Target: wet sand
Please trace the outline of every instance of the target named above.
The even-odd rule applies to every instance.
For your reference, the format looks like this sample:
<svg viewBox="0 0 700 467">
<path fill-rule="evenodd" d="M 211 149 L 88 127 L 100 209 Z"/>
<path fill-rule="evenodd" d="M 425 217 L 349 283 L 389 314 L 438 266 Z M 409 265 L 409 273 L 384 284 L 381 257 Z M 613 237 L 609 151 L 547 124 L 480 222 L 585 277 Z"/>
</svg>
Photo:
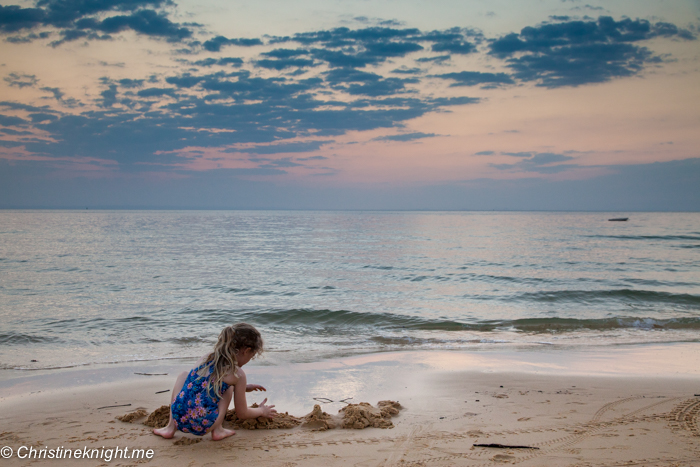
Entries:
<svg viewBox="0 0 700 467">
<path fill-rule="evenodd" d="M 266 385 L 267 393 L 248 393 L 248 403 L 259 402 L 266 397 L 281 411 L 302 420 L 317 406 L 335 421 L 330 429 L 322 429 L 322 423 L 294 424 L 291 428 L 255 429 L 236 428 L 238 434 L 219 442 L 178 433 L 172 441 L 159 438 L 144 423 L 147 415 L 167 403 L 176 373 L 189 366 L 187 362 L 163 365 L 149 372 L 168 372 L 166 376 L 134 375 L 145 367 L 118 367 L 97 377 L 93 370 L 82 370 L 83 378 L 71 377 L 72 373 L 36 375 L 4 381 L 0 401 L 0 446 L 10 446 L 16 454 L 3 462 L 4 466 L 48 462 L 52 465 L 75 465 L 75 459 L 19 460 L 16 455 L 19 447 L 78 449 L 140 448 L 154 450 L 152 459 L 112 459 L 109 465 L 212 465 L 232 462 L 238 465 L 295 466 L 313 465 L 336 466 L 428 466 L 516 464 L 526 466 L 700 466 L 700 395 L 700 344 L 684 344 L 667 346 L 644 346 L 600 351 L 580 350 L 484 352 L 416 352 L 377 354 L 306 364 L 246 367 L 249 382 Z M 341 410 L 349 404 L 370 403 L 377 414 L 380 400 L 399 401 L 401 409 L 386 418 L 393 427 L 356 429 L 343 426 Z M 127 422 L 115 419 L 136 411 L 141 416 Z M 80 460 L 86 465 L 103 465 L 105 460 Z M 66 380 L 102 382 L 71 385 Z M 481 447 L 477 444 L 523 447 Z"/>
</svg>

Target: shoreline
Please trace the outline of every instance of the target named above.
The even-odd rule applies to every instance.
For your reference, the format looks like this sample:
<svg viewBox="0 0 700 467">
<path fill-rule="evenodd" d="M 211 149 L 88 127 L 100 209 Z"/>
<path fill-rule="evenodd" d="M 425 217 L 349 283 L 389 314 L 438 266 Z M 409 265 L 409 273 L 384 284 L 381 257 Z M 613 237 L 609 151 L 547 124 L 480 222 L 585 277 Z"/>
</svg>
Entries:
<svg viewBox="0 0 700 467">
<path fill-rule="evenodd" d="M 248 404 L 269 398 L 279 411 L 302 417 L 317 404 L 331 415 L 346 405 L 341 401 L 377 403 L 380 399 L 399 401 L 404 408 L 392 420 L 394 429 L 367 428 L 363 430 L 337 429 L 319 432 L 300 427 L 276 430 L 237 430 L 236 436 L 217 442 L 178 433 L 173 441 L 156 437 L 144 424 L 119 422 L 114 418 L 141 408 L 150 412 L 168 403 L 174 382 L 177 369 L 187 369 L 188 362 L 168 366 L 166 376 L 135 376 L 133 369 L 146 369 L 145 365 L 58 373 L 3 381 L 0 409 L 3 422 L 0 444 L 17 450 L 20 446 L 79 448 L 125 447 L 155 450 L 154 458 L 145 460 L 148 465 L 236 462 L 248 465 L 259 461 L 271 466 L 318 465 L 414 465 L 492 465 L 496 463 L 515 463 L 527 466 L 700 465 L 700 396 L 700 367 L 697 363 L 700 344 L 679 344 L 600 352 L 579 351 L 535 352 L 404 352 L 371 354 L 317 362 L 280 366 L 245 366 L 249 382 L 267 386 L 267 393 L 249 393 Z M 529 445 L 531 449 L 483 449 L 473 444 Z M 198 444 L 184 447 L 173 443 L 189 438 Z M 27 460 L 7 459 L 7 465 L 26 465 Z M 72 459 L 52 460 L 60 465 L 71 465 Z M 128 404 L 124 407 L 101 407 Z"/>
<path fill-rule="evenodd" d="M 374 351 L 344 355 L 312 361 L 289 361 L 279 357 L 287 352 L 270 352 L 248 364 L 247 368 L 275 368 L 284 366 L 333 365 L 339 362 L 372 359 L 401 359 L 403 355 L 427 355 L 462 356 L 460 365 L 470 364 L 473 369 L 486 369 L 544 371 L 548 369 L 583 375 L 615 374 L 620 375 L 651 374 L 675 374 L 700 375 L 700 342 L 656 342 L 595 346 L 538 346 L 528 345 L 496 348 L 478 347 L 467 349 L 422 349 Z M 111 381 L 131 376 L 129 372 L 162 373 L 179 369 L 183 372 L 202 355 L 183 357 L 169 357 L 119 362 L 92 363 L 48 368 L 12 368 L 0 369 L 0 389 L 9 390 L 20 381 L 27 381 L 51 379 L 52 386 L 57 383 L 61 386 L 72 385 L 65 379 L 71 375 L 76 376 L 86 384 Z M 593 360 L 597 366 L 591 367 Z"/>
</svg>

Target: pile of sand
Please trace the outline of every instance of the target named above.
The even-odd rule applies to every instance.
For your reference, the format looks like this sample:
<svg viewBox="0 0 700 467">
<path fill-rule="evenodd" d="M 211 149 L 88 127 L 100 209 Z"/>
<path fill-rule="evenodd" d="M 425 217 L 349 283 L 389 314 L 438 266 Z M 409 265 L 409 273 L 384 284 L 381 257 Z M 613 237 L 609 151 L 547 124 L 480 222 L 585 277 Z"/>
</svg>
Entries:
<svg viewBox="0 0 700 467">
<path fill-rule="evenodd" d="M 164 427 L 168 424 L 170 416 L 170 405 L 164 405 L 157 409 L 149 415 L 146 421 L 144 421 L 144 425 L 155 428 L 160 428 Z"/>
<path fill-rule="evenodd" d="M 316 404 L 310 413 L 303 417 L 303 421 L 302 426 L 306 428 L 310 428 L 316 431 L 323 431 L 334 428 L 336 427 L 338 423 L 329 413 L 323 412 L 318 404 Z"/>
<path fill-rule="evenodd" d="M 342 428 L 361 429 L 370 427 L 379 428 L 393 428 L 394 426 L 390 419 L 399 413 L 401 406 L 398 402 L 390 401 L 380 401 L 377 407 L 373 407 L 371 404 L 364 402 L 357 404 L 350 404 L 340 410 L 343 415 Z"/>
<path fill-rule="evenodd" d="M 253 419 L 242 420 L 238 418 L 234 410 L 228 410 L 226 414 L 225 420 L 240 428 L 252 430 L 259 429 L 290 429 L 301 424 L 302 420 L 287 413 L 278 413 L 274 419 L 269 419 L 264 417 L 260 417 Z M 258 404 L 253 404 L 251 408 L 257 408 Z"/>
<path fill-rule="evenodd" d="M 390 418 L 399 414 L 399 410 L 403 408 L 399 402 L 397 401 L 383 400 L 385 401 L 379 401 L 377 405 L 380 409 L 383 417 L 386 418 Z"/>
<path fill-rule="evenodd" d="M 376 408 L 365 401 L 358 404 L 350 404 L 340 410 L 338 415 L 334 416 L 322 411 L 320 406 L 316 404 L 310 413 L 301 418 L 286 413 L 279 413 L 272 419 L 261 417 L 254 419 L 240 420 L 234 410 L 228 410 L 225 417 L 225 421 L 238 428 L 251 430 L 262 429 L 290 429 L 300 425 L 318 431 L 323 431 L 341 426 L 342 428 L 361 429 L 370 427 L 381 428 L 393 428 L 394 426 L 390 419 L 399 413 L 401 406 L 397 401 L 379 401 Z M 169 405 L 163 405 L 149 415 L 146 410 L 140 409 L 116 418 L 121 421 L 130 423 L 147 415 L 144 425 L 155 428 L 163 428 L 169 423 L 170 409 Z M 254 404 L 250 407 L 257 408 L 258 404 Z"/>
<path fill-rule="evenodd" d="M 132 423 L 136 420 L 145 417 L 149 413 L 144 409 L 139 409 L 121 416 L 118 416 L 115 418 L 123 422 Z"/>
</svg>

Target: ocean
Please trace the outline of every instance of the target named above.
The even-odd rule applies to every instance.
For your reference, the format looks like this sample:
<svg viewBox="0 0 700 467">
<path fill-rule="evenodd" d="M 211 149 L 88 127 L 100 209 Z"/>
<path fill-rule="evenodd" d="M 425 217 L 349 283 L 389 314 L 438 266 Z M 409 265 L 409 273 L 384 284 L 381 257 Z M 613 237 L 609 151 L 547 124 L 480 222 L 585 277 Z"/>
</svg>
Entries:
<svg viewBox="0 0 700 467">
<path fill-rule="evenodd" d="M 7 211 L 0 211 L 0 370 L 5 376 L 28 371 L 201 356 L 210 350 L 223 326 L 243 321 L 257 326 L 266 341 L 266 353 L 260 364 L 273 365 L 315 361 L 365 353 L 412 350 L 561 349 L 700 341 L 700 213 L 444 212 L 187 211 Z M 630 217 L 628 222 L 609 222 L 609 217 Z"/>
</svg>

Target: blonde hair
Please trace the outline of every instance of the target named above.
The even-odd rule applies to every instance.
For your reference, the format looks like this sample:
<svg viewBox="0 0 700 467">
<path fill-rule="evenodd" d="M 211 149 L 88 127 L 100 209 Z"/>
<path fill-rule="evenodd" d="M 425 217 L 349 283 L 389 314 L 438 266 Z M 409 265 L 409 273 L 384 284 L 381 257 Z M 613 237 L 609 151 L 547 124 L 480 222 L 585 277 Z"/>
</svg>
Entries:
<svg viewBox="0 0 700 467">
<path fill-rule="evenodd" d="M 220 398 L 222 397 L 222 384 L 225 377 L 230 373 L 236 373 L 239 368 L 235 353 L 247 347 L 252 349 L 253 353 L 253 358 L 263 352 L 263 340 L 259 331 L 251 325 L 246 323 L 239 323 L 228 327 L 222 330 L 212 353 L 208 355 L 204 366 L 201 371 L 205 371 L 207 367 L 212 366 L 209 372 L 209 392 L 213 389 L 215 394 Z M 206 376 L 206 374 L 200 374 L 200 376 Z"/>
</svg>

